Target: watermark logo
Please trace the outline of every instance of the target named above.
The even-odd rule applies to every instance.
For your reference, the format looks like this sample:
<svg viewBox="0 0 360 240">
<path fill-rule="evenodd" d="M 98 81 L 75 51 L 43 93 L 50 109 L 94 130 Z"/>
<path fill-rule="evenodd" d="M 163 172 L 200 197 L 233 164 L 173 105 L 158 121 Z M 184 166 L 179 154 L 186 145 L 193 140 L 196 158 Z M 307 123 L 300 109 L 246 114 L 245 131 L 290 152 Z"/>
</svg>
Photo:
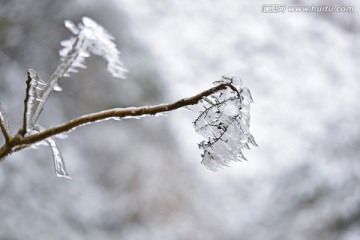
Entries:
<svg viewBox="0 0 360 240">
<path fill-rule="evenodd" d="M 266 4 L 262 5 L 261 11 L 264 13 L 285 13 L 286 9 L 286 5 L 284 4 Z"/>
<path fill-rule="evenodd" d="M 287 12 L 291 13 L 304 12 L 316 12 L 314 13 L 321 12 L 329 12 L 346 13 L 350 13 L 355 11 L 355 10 L 354 6 L 338 6 L 322 5 L 318 6 L 316 5 L 292 6 L 288 6 L 285 4 L 263 4 L 261 7 L 261 12 L 266 13 L 283 13 Z"/>
</svg>

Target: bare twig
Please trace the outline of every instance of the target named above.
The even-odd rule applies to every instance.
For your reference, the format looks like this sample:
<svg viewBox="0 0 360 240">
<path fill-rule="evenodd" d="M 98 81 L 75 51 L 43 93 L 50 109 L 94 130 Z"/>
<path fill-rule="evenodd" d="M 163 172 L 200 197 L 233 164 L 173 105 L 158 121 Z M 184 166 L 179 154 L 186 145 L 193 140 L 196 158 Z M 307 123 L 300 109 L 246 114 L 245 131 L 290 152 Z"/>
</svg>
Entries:
<svg viewBox="0 0 360 240">
<path fill-rule="evenodd" d="M 11 137 L 2 121 L 0 119 L 0 127 L 5 139 L 6 143 L 8 143 L 10 141 Z"/>
<path fill-rule="evenodd" d="M 172 111 L 183 107 L 196 104 L 205 97 L 206 97 L 216 92 L 230 87 L 232 90 L 237 91 L 235 87 L 229 83 L 224 83 L 219 85 L 218 85 L 191 97 L 182 99 L 170 104 L 163 104 L 152 106 L 143 107 L 135 108 L 137 107 L 127 108 L 119 108 L 111 109 L 79 117 L 61 125 L 45 130 L 41 132 L 26 136 L 17 135 L 13 138 L 9 139 L 7 143 L 0 148 L 0 161 L 4 159 L 8 155 L 12 153 L 23 149 L 33 144 L 38 143 L 56 135 L 70 131 L 80 126 L 99 121 L 108 119 L 117 118 L 122 119 L 128 117 L 135 117 L 140 116 L 155 115 L 160 113 Z"/>
</svg>

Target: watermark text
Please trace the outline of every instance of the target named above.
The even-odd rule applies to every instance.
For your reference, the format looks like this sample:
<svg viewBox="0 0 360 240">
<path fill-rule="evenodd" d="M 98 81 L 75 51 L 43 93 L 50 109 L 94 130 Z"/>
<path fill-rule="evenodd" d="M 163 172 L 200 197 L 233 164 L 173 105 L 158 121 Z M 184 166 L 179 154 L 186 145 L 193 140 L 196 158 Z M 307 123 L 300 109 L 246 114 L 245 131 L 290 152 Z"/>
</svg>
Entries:
<svg viewBox="0 0 360 240">
<path fill-rule="evenodd" d="M 317 5 L 293 6 L 289 6 L 285 4 L 263 4 L 261 7 L 261 12 L 266 13 L 283 13 L 287 12 L 292 13 L 302 12 L 319 13 L 329 12 L 344 13 L 350 13 L 355 11 L 354 6 L 343 6 Z"/>
</svg>

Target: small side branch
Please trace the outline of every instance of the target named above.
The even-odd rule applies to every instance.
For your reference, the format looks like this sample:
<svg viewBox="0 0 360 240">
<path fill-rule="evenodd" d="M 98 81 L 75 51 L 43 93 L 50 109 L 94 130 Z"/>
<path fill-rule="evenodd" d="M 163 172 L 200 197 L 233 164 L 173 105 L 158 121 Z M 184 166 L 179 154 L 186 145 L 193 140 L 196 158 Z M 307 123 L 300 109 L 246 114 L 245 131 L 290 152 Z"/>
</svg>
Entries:
<svg viewBox="0 0 360 240">
<path fill-rule="evenodd" d="M 11 137 L 2 121 L 0 119 L 0 127 L 5 139 L 6 143 L 8 143 L 10 141 Z"/>
</svg>

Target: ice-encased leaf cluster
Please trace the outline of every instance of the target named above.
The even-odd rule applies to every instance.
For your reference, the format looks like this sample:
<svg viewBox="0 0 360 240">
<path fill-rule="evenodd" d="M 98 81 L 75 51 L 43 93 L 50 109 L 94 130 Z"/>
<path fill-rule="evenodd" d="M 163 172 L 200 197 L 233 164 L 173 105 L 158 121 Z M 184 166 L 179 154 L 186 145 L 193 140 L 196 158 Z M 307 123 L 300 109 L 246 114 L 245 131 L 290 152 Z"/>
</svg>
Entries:
<svg viewBox="0 0 360 240">
<path fill-rule="evenodd" d="M 77 68 L 86 68 L 85 62 L 85 58 L 90 56 L 92 54 L 100 56 L 107 61 L 107 69 L 113 76 L 124 79 L 127 71 L 124 67 L 123 63 L 120 59 L 120 53 L 113 41 L 114 37 L 107 32 L 104 28 L 88 17 L 83 17 L 81 23 L 76 24 L 68 20 L 65 22 L 65 26 L 75 35 L 69 39 L 62 41 L 61 44 L 63 47 L 59 52 L 62 62 L 71 61 L 71 65 L 65 74 L 66 75 L 72 72 L 78 72 Z"/>
<path fill-rule="evenodd" d="M 228 165 L 229 161 L 239 161 L 246 160 L 242 152 L 243 149 L 250 149 L 249 144 L 258 146 L 249 130 L 250 124 L 250 105 L 253 101 L 250 90 L 242 85 L 241 79 L 234 77 L 227 77 L 223 76 L 221 80 L 214 82 L 215 85 L 224 84 L 224 83 L 233 85 L 237 90 L 227 88 L 209 96 L 201 100 L 202 109 L 193 124 L 196 131 L 206 139 L 199 143 L 199 148 L 203 150 L 202 157 L 202 163 L 208 168 L 213 171 Z"/>
</svg>

